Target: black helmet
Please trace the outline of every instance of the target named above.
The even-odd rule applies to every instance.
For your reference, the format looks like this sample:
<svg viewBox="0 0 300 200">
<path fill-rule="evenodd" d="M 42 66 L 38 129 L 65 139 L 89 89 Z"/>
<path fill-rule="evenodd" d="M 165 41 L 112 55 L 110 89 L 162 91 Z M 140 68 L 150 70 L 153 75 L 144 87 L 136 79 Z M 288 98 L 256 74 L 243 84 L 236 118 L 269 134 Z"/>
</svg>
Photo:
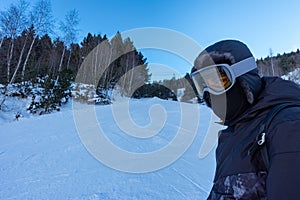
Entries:
<svg viewBox="0 0 300 200">
<path fill-rule="evenodd" d="M 233 87 L 226 92 L 226 116 L 220 116 L 223 120 L 227 120 L 232 118 L 241 112 L 245 110 L 249 105 L 254 103 L 260 92 L 262 87 L 262 81 L 258 73 L 258 69 L 256 68 L 242 75 L 237 78 L 236 82 Z M 243 43 L 239 41 L 235 40 L 223 40 L 212 45 L 208 47 L 202 52 L 199 55 L 195 60 L 194 65 L 192 72 L 204 67 L 214 64 L 225 64 L 232 65 L 253 56 L 251 52 L 247 46 Z M 212 108 L 212 103 L 211 99 L 214 95 L 206 93 L 202 96 L 208 106 Z M 218 115 L 218 110 L 213 108 L 216 114 Z M 216 100 L 220 97 L 215 97 Z M 237 107 L 237 103 L 240 105 Z M 242 95 L 240 91 L 242 91 Z"/>
<path fill-rule="evenodd" d="M 225 63 L 231 65 L 253 56 L 251 52 L 247 46 L 243 43 L 239 41 L 235 40 L 223 40 L 212 45 L 208 47 L 202 52 L 199 55 L 196 59 L 194 63 L 194 68 L 193 66 L 192 72 L 198 68 L 202 68 L 205 61 L 211 62 L 211 60 L 216 64 Z M 258 95 L 261 89 L 261 79 L 258 73 L 258 69 L 256 68 L 237 78 L 239 79 L 238 83 L 244 88 L 248 98 L 249 102 L 251 105 Z M 209 59 L 205 59 L 205 56 L 209 56 Z M 250 92 L 253 94 L 248 94 Z"/>
</svg>

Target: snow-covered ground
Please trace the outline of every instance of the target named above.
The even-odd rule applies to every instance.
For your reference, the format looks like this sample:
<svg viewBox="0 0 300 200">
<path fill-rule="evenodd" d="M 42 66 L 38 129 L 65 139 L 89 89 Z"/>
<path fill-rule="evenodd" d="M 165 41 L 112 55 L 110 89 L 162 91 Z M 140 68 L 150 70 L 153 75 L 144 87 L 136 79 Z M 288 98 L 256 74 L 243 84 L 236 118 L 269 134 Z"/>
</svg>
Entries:
<svg viewBox="0 0 300 200">
<path fill-rule="evenodd" d="M 282 78 L 286 80 L 294 81 L 295 83 L 300 84 L 300 68 L 295 69 L 294 71 L 290 72 L 286 75 L 283 75 Z"/>
<path fill-rule="evenodd" d="M 94 199 L 121 199 L 136 199 L 140 200 L 155 199 L 184 199 L 205 199 L 212 185 L 212 181 L 215 168 L 213 147 L 204 158 L 199 158 L 199 151 L 204 142 L 211 116 L 211 111 L 204 106 L 163 100 L 156 98 L 148 99 L 130 100 L 127 114 L 118 113 L 118 106 L 123 105 L 115 103 L 110 105 L 98 106 L 87 105 L 82 108 L 74 108 L 72 102 L 68 103 L 60 112 L 39 116 L 26 116 L 18 120 L 7 120 L 12 119 L 13 111 L 9 116 L 5 116 L 1 112 L 0 123 L 0 199 Z M 84 109 L 95 111 L 96 120 L 110 142 L 125 152 L 133 152 L 141 155 L 156 152 L 173 143 L 182 128 L 183 107 L 190 111 L 184 114 L 188 126 L 197 125 L 194 133 L 187 130 L 182 130 L 192 142 L 176 161 L 159 169 L 143 173 L 132 173 L 114 169 L 116 167 L 105 164 L 91 154 L 82 141 L 82 129 L 78 128 L 78 119 L 73 109 L 83 109 L 78 113 L 84 115 Z M 162 125 L 152 137 L 144 138 L 134 137 L 126 132 L 117 121 L 126 118 L 127 115 L 141 130 L 151 123 L 158 123 L 162 119 Z M 119 157 L 108 151 L 99 143 L 98 148 L 103 150 L 102 154 L 110 157 L 119 164 L 123 164 Z M 163 162 L 160 156 L 157 162 Z M 166 158 L 173 156 L 166 153 Z M 131 163 L 135 163 L 134 156 Z M 188 144 L 182 141 L 183 146 Z M 194 138 L 189 135 L 194 134 Z"/>
<path fill-rule="evenodd" d="M 217 130 L 222 128 L 215 123 L 211 111 L 203 105 L 192 104 L 163 100 L 157 98 L 141 99 L 125 99 L 115 94 L 113 104 L 96 106 L 84 104 L 76 104 L 71 101 L 61 107 L 61 111 L 40 116 L 27 113 L 27 108 L 30 103 L 31 98 L 8 97 L 2 111 L 0 109 L 0 199 L 60 199 L 78 199 L 103 200 L 110 199 L 119 200 L 128 199 L 149 200 L 158 199 L 162 200 L 169 199 L 198 200 L 206 199 L 211 187 L 215 168 L 214 154 Z M 299 69 L 281 78 L 299 83 Z M 12 86 L 9 91 L 15 91 L 16 86 Z M 21 116 L 17 121 L 16 117 L 18 112 Z"/>
</svg>

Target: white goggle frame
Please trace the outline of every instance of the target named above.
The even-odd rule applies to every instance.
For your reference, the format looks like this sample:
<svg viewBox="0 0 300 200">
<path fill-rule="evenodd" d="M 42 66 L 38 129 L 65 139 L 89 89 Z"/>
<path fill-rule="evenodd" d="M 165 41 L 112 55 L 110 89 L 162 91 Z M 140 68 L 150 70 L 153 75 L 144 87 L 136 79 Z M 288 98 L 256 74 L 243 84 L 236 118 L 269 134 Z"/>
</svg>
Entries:
<svg viewBox="0 0 300 200">
<path fill-rule="evenodd" d="M 201 98 L 202 98 L 205 91 L 215 95 L 219 95 L 224 93 L 227 91 L 234 85 L 236 78 L 256 68 L 257 68 L 256 62 L 254 57 L 250 57 L 248 58 L 243 60 L 232 65 L 225 64 L 221 64 L 211 65 L 200 69 L 194 72 L 190 75 L 196 87 L 198 93 Z M 203 75 L 203 72 L 208 70 L 212 68 L 216 68 L 217 67 L 222 67 L 229 72 L 230 76 L 231 77 L 227 77 L 230 79 L 231 85 L 219 91 L 217 91 L 210 87 L 207 83 L 209 81 L 206 81 L 205 76 L 201 75 L 201 72 Z M 203 81 L 201 85 L 200 80 L 203 80 L 207 84 L 203 86 Z M 220 77 L 217 75 L 217 71 L 219 70 L 215 69 L 216 77 Z M 200 79 L 199 81 L 199 77 L 200 75 Z"/>
</svg>

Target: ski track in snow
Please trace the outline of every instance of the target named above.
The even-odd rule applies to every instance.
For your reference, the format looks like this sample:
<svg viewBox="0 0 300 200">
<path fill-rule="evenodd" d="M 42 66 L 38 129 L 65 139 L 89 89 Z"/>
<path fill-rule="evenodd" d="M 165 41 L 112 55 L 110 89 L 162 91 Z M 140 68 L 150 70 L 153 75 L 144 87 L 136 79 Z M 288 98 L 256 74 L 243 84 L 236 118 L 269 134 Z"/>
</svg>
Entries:
<svg viewBox="0 0 300 200">
<path fill-rule="evenodd" d="M 200 189 L 200 191 L 206 192 L 206 191 L 203 187 L 196 183 L 190 178 L 185 175 L 177 170 L 178 169 L 172 168 L 173 172 L 174 171 L 185 179 L 193 185 L 199 189 Z"/>
<path fill-rule="evenodd" d="M 0 199 L 94 199 L 122 199 L 141 199 L 145 200 L 160 199 L 180 199 L 184 200 L 205 199 L 211 187 L 215 165 L 214 160 L 214 150 L 205 158 L 201 160 L 198 157 L 198 151 L 203 141 L 206 124 L 200 126 L 192 144 L 180 158 L 169 166 L 153 172 L 137 174 L 124 173 L 107 167 L 90 155 L 81 142 L 77 133 L 71 108 L 57 113 L 25 119 L 9 123 L 0 123 Z M 167 119 L 161 132 L 148 140 L 137 139 L 123 133 L 115 124 L 109 106 L 99 106 L 95 108 L 98 120 L 112 142 L 120 147 L 132 152 L 151 152 L 166 145 L 174 138 L 179 127 L 180 115 L 179 103 L 161 100 L 156 99 L 136 100 L 131 103 L 130 112 L 135 122 L 145 125 L 150 122 L 148 110 L 153 104 L 160 104 L 166 109 Z M 201 123 L 207 123 L 210 116 L 210 111 L 202 108 Z"/>
</svg>

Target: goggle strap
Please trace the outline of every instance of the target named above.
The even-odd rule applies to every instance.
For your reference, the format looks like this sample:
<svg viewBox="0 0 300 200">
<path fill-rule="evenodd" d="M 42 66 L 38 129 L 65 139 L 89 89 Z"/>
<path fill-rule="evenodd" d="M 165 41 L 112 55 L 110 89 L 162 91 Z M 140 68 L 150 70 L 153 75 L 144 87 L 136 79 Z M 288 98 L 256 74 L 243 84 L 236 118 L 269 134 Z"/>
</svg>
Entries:
<svg viewBox="0 0 300 200">
<path fill-rule="evenodd" d="M 254 58 L 255 57 L 250 57 L 248 58 L 243 60 L 230 66 L 230 67 L 233 72 L 235 77 L 238 77 L 256 68 L 257 68 L 256 62 Z"/>
</svg>

